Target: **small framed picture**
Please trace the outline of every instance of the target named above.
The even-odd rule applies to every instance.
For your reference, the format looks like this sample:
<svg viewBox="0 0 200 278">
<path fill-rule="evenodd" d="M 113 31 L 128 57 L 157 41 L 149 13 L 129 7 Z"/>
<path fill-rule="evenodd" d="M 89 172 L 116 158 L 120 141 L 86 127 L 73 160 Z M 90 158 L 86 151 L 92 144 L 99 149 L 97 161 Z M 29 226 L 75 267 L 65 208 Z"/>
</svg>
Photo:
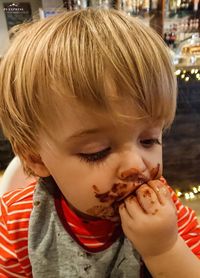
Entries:
<svg viewBox="0 0 200 278">
<path fill-rule="evenodd" d="M 30 3 L 20 2 L 15 2 L 17 3 L 3 3 L 4 11 L 7 23 L 8 30 L 9 30 L 14 26 L 22 23 L 27 22 L 32 20 L 32 13 Z"/>
</svg>

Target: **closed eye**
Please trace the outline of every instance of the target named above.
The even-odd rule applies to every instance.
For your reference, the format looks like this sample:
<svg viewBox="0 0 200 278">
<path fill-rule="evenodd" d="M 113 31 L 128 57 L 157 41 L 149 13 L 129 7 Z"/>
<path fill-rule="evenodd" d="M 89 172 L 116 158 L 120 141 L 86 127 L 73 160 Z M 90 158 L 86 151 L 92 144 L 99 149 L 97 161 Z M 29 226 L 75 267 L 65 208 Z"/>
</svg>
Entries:
<svg viewBox="0 0 200 278">
<path fill-rule="evenodd" d="M 155 138 L 150 138 L 152 139 L 145 139 L 140 141 L 141 144 L 146 148 L 150 148 L 155 145 L 162 145 L 161 141 L 159 139 Z"/>
<path fill-rule="evenodd" d="M 82 160 L 83 160 L 88 163 L 97 163 L 102 161 L 110 154 L 111 148 L 112 147 L 108 147 L 108 148 L 102 150 L 94 153 L 79 153 L 78 155 L 81 159 Z"/>
</svg>

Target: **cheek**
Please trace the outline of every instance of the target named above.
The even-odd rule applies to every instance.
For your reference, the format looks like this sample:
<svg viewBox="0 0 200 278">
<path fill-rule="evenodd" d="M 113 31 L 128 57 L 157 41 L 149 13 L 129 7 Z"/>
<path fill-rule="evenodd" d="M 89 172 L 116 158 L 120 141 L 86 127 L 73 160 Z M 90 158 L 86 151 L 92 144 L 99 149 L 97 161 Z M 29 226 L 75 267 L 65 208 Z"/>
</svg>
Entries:
<svg viewBox="0 0 200 278">
<path fill-rule="evenodd" d="M 159 165 L 158 172 L 157 176 L 154 178 L 160 178 L 158 177 L 162 176 L 163 172 L 163 166 L 162 157 L 159 158 L 161 159 L 157 159 L 157 165 Z"/>
<path fill-rule="evenodd" d="M 101 166 L 97 167 L 88 165 L 79 160 L 77 157 L 67 155 L 51 149 L 49 149 L 40 154 L 44 163 L 64 196 L 70 204 L 80 211 L 95 216 L 98 214 L 111 214 L 111 212 L 107 212 L 104 208 L 106 205 L 102 205 L 98 199 L 95 195 L 94 185 L 95 187 L 95 184 L 102 193 L 110 190 L 113 182 L 113 172 L 106 167 Z"/>
<path fill-rule="evenodd" d="M 162 148 L 161 146 L 157 146 L 157 149 L 154 154 L 153 152 L 152 155 L 150 153 L 150 158 L 152 165 L 160 164 L 160 169 L 162 169 L 162 163 L 163 157 Z"/>
<path fill-rule="evenodd" d="M 146 157 L 146 159 L 145 161 L 146 165 L 150 172 L 150 178 L 153 179 L 158 178 L 162 175 L 163 171 L 163 164 L 162 155 L 162 151 L 161 149 L 156 152 L 152 154 L 153 153 L 149 153 Z"/>
<path fill-rule="evenodd" d="M 163 163 L 162 165 L 161 163 L 160 168 L 159 174 L 162 175 L 163 173 Z"/>
<path fill-rule="evenodd" d="M 163 160 L 162 149 L 161 149 L 156 159 L 158 164 L 160 165 L 159 168 L 159 175 L 162 175 L 163 171 Z"/>
<path fill-rule="evenodd" d="M 91 208 L 100 204 L 100 202 L 96 196 L 96 189 L 102 193 L 108 191 L 112 185 L 113 179 L 103 171 L 99 168 L 95 168 L 93 171 L 90 167 L 85 167 L 80 165 L 76 165 L 75 166 L 73 162 L 69 163 L 69 167 L 65 167 L 61 166 L 53 169 L 56 171 L 52 171 L 52 175 L 58 186 L 65 197 L 74 207 L 83 212 L 85 212 Z"/>
</svg>

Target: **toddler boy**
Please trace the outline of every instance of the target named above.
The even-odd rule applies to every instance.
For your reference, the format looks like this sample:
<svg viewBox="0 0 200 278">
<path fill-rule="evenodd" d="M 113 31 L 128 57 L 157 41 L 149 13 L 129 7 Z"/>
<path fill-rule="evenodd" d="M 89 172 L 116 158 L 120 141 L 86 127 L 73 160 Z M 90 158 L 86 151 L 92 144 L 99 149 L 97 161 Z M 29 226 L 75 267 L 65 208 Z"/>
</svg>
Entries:
<svg viewBox="0 0 200 278">
<path fill-rule="evenodd" d="M 176 106 L 176 83 L 170 57 L 167 49 L 157 34 L 138 20 L 114 10 L 88 9 L 61 14 L 30 24 L 19 32 L 1 63 L 0 72 L 0 117 L 3 130 L 10 141 L 16 154 L 20 157 L 26 172 L 40 178 L 36 184 L 6 194 L 1 198 L 0 233 L 0 277 L 96 277 L 151 277 L 183 277 L 200 277 L 200 264 L 198 258 L 200 251 L 200 231 L 194 212 L 182 205 L 162 177 L 162 133 L 173 122 Z M 149 274 L 141 264 L 142 260 L 150 272 Z"/>
</svg>

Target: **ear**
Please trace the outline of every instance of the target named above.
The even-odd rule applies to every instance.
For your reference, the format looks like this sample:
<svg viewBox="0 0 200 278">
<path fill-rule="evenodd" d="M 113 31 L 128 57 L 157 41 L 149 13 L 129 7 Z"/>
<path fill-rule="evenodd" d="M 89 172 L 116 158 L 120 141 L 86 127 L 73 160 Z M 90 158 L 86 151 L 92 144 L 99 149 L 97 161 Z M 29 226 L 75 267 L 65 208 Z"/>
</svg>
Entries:
<svg viewBox="0 0 200 278">
<path fill-rule="evenodd" d="M 46 177 L 50 176 L 50 172 L 49 171 L 46 167 L 41 158 L 39 155 L 27 155 L 25 159 L 27 167 L 30 168 L 33 173 L 37 176 L 42 177 Z"/>
</svg>

